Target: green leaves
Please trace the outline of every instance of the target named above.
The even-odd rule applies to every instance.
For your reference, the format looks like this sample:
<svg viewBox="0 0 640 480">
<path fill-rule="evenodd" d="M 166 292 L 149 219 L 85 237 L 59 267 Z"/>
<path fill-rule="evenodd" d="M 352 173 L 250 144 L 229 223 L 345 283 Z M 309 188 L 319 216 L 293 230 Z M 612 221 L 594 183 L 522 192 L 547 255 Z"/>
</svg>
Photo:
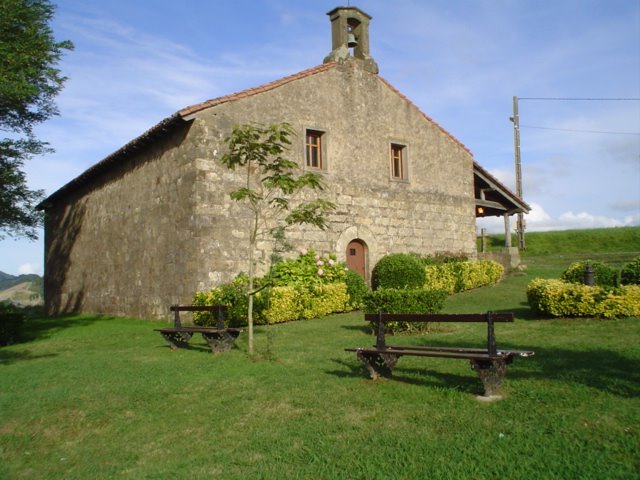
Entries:
<svg viewBox="0 0 640 480">
<path fill-rule="evenodd" d="M 56 67 L 64 51 L 72 49 L 74 45 L 70 41 L 56 42 L 49 24 L 53 17 L 55 6 L 46 0 L 1 0 L 0 5 L 0 131 L 11 132 L 11 138 L 0 139 L 0 217 L 0 239 L 5 234 L 36 238 L 36 228 L 41 222 L 41 215 L 33 209 L 44 194 L 39 191 L 31 191 L 27 186 L 25 177 L 22 171 L 23 163 L 34 155 L 39 155 L 51 151 L 46 143 L 35 138 L 32 128 L 59 113 L 53 99 L 61 89 L 66 79 Z"/>
<path fill-rule="evenodd" d="M 282 223 L 283 227 L 298 224 L 309 224 L 322 229 L 327 229 L 326 215 L 336 207 L 333 203 L 321 199 L 300 203 L 292 208 L 292 201 L 294 196 L 304 190 L 324 190 L 324 184 L 321 176 L 312 172 L 298 173 L 299 167 L 297 163 L 283 156 L 291 144 L 290 138 L 295 134 L 289 123 L 274 124 L 267 126 L 251 123 L 234 127 L 231 134 L 226 140 L 229 149 L 221 159 L 221 163 L 230 169 L 242 168 L 246 169 L 246 186 L 233 191 L 230 195 L 233 200 L 246 203 L 259 218 L 259 223 L 267 219 Z M 276 214 L 285 212 L 285 216 L 279 218 Z"/>
</svg>

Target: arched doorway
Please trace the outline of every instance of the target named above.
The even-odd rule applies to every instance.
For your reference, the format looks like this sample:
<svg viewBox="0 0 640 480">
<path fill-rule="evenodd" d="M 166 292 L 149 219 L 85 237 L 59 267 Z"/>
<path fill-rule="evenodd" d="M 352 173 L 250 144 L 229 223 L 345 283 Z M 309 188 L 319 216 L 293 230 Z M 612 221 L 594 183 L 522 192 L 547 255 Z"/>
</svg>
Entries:
<svg viewBox="0 0 640 480">
<path fill-rule="evenodd" d="M 348 243 L 346 250 L 346 264 L 349 269 L 359 274 L 362 278 L 366 280 L 366 253 L 367 248 L 365 243 L 359 239 L 355 239 Z"/>
</svg>

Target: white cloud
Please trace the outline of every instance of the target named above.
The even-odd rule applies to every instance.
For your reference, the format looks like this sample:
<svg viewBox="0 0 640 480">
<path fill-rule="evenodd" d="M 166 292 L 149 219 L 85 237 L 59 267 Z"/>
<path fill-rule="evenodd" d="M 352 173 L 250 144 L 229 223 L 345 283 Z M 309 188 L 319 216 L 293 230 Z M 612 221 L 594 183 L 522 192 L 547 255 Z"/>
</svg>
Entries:
<svg viewBox="0 0 640 480">
<path fill-rule="evenodd" d="M 42 265 L 38 263 L 26 263 L 18 266 L 18 274 L 20 275 L 35 274 L 42 275 L 43 272 Z"/>
<path fill-rule="evenodd" d="M 552 216 L 539 204 L 532 203 L 530 213 L 525 215 L 525 227 L 526 231 L 541 231 L 564 230 L 620 227 L 640 225 L 640 213 L 625 216 L 622 218 L 615 218 L 583 212 L 575 213 L 571 211 L 567 211 L 556 217 Z M 504 233 L 504 220 L 500 217 L 487 217 L 478 219 L 477 223 L 478 229 L 485 228 L 488 233 Z M 515 231 L 516 225 L 516 217 L 512 215 L 510 223 L 511 232 Z"/>
</svg>

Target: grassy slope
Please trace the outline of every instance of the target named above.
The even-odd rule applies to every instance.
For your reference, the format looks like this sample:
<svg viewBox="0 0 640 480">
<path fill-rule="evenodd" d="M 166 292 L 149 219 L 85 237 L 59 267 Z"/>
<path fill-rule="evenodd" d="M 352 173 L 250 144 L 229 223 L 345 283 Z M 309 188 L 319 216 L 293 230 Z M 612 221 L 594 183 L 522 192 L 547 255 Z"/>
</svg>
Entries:
<svg viewBox="0 0 640 480">
<path fill-rule="evenodd" d="M 638 319 L 604 320 L 534 320 L 523 302 L 523 288 L 533 275 L 552 275 L 562 262 L 551 256 L 530 256 L 528 274 L 509 277 L 499 285 L 451 297 L 446 311 L 515 310 L 517 322 L 496 326 L 499 346 L 536 350 L 536 357 L 518 360 L 510 367 L 505 387 L 507 399 L 493 404 L 478 403 L 473 396 L 481 391 L 480 383 L 465 361 L 401 358 L 393 379 L 371 382 L 347 347 L 366 346 L 373 341 L 358 313 L 257 329 L 256 348 L 272 361 L 251 361 L 246 357 L 244 335 L 231 353 L 211 356 L 199 338 L 190 349 L 171 352 L 155 331 L 153 322 L 85 316 L 34 319 L 29 322 L 31 337 L 28 342 L 0 349 L 0 478 L 84 479 L 89 478 L 238 478 L 383 479 L 447 478 L 638 479 L 640 442 L 640 323 Z M 462 346 L 481 345 L 486 335 L 482 325 L 447 325 L 426 336 L 396 338 L 397 342 Z"/>
</svg>

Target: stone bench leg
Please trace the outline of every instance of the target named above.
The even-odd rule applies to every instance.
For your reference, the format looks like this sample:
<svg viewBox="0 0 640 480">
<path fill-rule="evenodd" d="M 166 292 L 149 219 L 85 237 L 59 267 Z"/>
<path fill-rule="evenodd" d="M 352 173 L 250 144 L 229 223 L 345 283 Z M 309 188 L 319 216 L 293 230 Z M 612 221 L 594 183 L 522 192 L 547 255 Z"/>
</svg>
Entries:
<svg viewBox="0 0 640 480">
<path fill-rule="evenodd" d="M 371 379 L 376 380 L 381 376 L 384 377 L 391 377 L 393 368 L 394 368 L 398 360 L 398 355 L 379 353 L 370 353 L 358 351 L 357 354 L 357 358 L 364 364 L 370 375 Z"/>
<path fill-rule="evenodd" d="M 471 360 L 471 368 L 477 372 L 484 387 L 484 397 L 489 398 L 501 398 L 501 387 L 507 371 L 506 360 L 501 359 L 499 360 Z"/>
<path fill-rule="evenodd" d="M 229 351 L 232 347 L 234 345 L 235 341 L 239 334 L 239 332 L 234 332 L 223 331 L 219 332 L 203 332 L 202 335 L 209 345 L 211 349 L 212 353 L 223 352 Z"/>
<path fill-rule="evenodd" d="M 173 350 L 174 349 L 183 348 L 187 346 L 188 343 L 192 336 L 192 333 L 186 332 L 161 332 L 161 334 Z"/>
</svg>

